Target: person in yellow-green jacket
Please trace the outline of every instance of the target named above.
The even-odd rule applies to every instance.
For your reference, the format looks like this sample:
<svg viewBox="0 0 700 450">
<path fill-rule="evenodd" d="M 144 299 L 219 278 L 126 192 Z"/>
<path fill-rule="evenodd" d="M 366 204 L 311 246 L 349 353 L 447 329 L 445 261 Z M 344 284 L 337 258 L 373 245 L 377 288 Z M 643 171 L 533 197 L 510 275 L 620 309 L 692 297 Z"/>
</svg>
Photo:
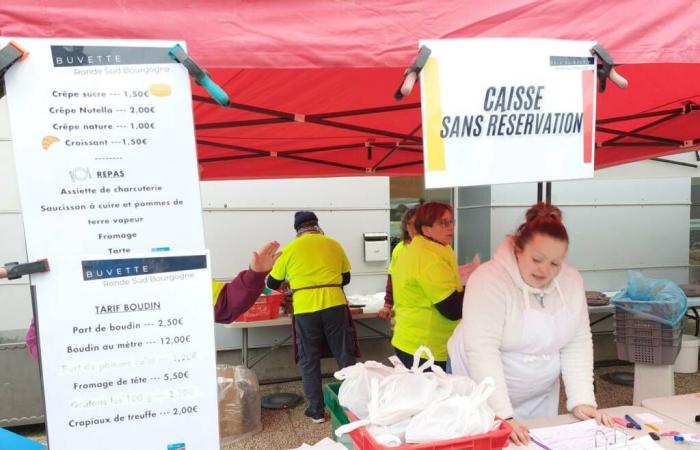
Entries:
<svg viewBox="0 0 700 450">
<path fill-rule="evenodd" d="M 378 312 L 378 316 L 383 319 L 388 320 L 391 318 L 394 301 L 393 296 L 393 287 L 391 273 L 399 257 L 403 251 L 417 233 L 415 227 L 415 216 L 418 206 L 414 206 L 405 211 L 402 217 L 400 228 L 401 228 L 401 240 L 395 246 L 392 252 L 389 266 L 385 291 L 385 301 L 384 305 Z"/>
<path fill-rule="evenodd" d="M 276 262 L 268 277 L 267 286 L 276 290 L 286 277 L 293 292 L 292 304 L 294 312 L 293 319 L 298 363 L 301 370 L 303 388 L 309 404 L 304 414 L 315 423 L 325 422 L 325 410 L 322 394 L 320 361 L 325 343 L 341 368 L 355 364 L 356 347 L 354 330 L 343 288 L 350 280 L 350 264 L 344 250 L 338 242 L 324 235 L 318 224 L 318 217 L 312 211 L 300 211 L 295 213 L 294 222 L 297 237 L 283 248 L 282 255 Z"/>
<path fill-rule="evenodd" d="M 417 233 L 393 265 L 391 272 L 394 300 L 395 325 L 392 343 L 397 357 L 409 368 L 413 362 L 413 355 L 420 346 L 425 345 L 432 351 L 436 364 L 446 370 L 447 356 L 447 342 L 462 316 L 463 291 L 464 280 L 469 274 L 461 275 L 457 263 L 456 256 L 451 246 L 454 233 L 454 220 L 451 206 L 443 203 L 431 202 L 420 205 L 415 215 L 415 227 Z"/>
</svg>

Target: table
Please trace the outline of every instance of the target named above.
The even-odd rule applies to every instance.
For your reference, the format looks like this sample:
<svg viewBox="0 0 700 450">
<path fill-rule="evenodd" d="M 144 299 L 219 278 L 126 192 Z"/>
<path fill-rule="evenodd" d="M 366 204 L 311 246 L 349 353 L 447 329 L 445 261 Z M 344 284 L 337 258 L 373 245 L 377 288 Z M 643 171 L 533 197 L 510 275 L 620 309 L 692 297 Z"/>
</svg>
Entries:
<svg viewBox="0 0 700 450">
<path fill-rule="evenodd" d="M 691 433 L 698 430 L 686 424 L 677 421 L 669 417 L 645 407 L 633 406 L 622 406 L 618 407 L 603 409 L 602 411 L 612 416 L 622 417 L 626 414 L 652 413 L 664 421 L 656 425 L 662 430 L 660 431 L 677 431 L 680 433 Z M 573 423 L 579 420 L 570 414 L 551 417 L 527 420 L 523 421 L 523 424 L 530 428 L 545 427 Z M 664 448 L 679 450 L 679 444 L 675 443 L 671 437 L 663 437 L 660 441 L 655 441 Z M 646 436 L 650 430 L 642 428 L 642 430 L 626 429 L 625 431 L 629 436 L 638 437 Z M 523 450 L 523 447 L 519 447 L 511 444 L 507 448 L 510 450 Z M 533 448 L 542 449 L 535 446 Z"/>
<path fill-rule="evenodd" d="M 687 394 L 668 397 L 660 397 L 647 399 L 642 402 L 642 406 L 671 418 L 677 421 L 690 426 L 697 432 L 700 428 L 700 424 L 696 423 L 694 419 L 696 415 L 700 414 L 700 397 L 696 394 Z"/>
<path fill-rule="evenodd" d="M 270 347 L 266 352 L 258 357 L 253 363 L 249 365 L 248 330 L 252 328 L 283 326 L 291 326 L 291 316 L 285 316 L 275 319 L 250 322 L 233 322 L 228 324 L 224 324 L 224 328 L 241 329 L 241 347 L 243 363 L 245 367 L 251 368 L 262 360 L 275 350 L 285 344 L 292 338 L 291 334 L 286 338 Z M 359 314 L 353 314 L 352 317 L 356 324 L 370 330 L 383 337 L 390 338 L 388 334 L 361 321 L 379 318 L 376 311 Z"/>
<path fill-rule="evenodd" d="M 700 305 L 700 297 L 688 297 L 688 312 L 685 316 L 695 321 L 695 336 L 700 336 L 700 314 L 697 309 Z M 601 322 L 613 316 L 614 314 L 614 307 L 610 304 L 603 306 L 589 306 L 588 309 L 589 314 L 604 314 L 604 316 L 595 320 L 590 323 L 591 327 L 596 324 Z M 605 294 L 612 298 L 617 292 L 606 292 Z"/>
</svg>

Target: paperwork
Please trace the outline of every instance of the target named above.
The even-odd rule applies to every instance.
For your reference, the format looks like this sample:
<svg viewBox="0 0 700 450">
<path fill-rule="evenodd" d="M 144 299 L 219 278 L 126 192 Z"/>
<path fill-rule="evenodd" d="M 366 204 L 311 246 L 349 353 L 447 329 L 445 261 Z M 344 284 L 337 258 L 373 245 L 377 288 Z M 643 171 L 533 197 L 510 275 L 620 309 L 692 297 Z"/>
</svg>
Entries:
<svg viewBox="0 0 700 450">
<path fill-rule="evenodd" d="M 531 429 L 530 436 L 539 446 L 548 450 L 590 450 L 598 448 L 611 450 L 621 444 L 625 444 L 628 438 L 626 434 L 614 429 L 599 425 L 592 419 L 584 421 L 564 425 Z M 628 448 L 623 446 L 619 448 Z"/>
</svg>

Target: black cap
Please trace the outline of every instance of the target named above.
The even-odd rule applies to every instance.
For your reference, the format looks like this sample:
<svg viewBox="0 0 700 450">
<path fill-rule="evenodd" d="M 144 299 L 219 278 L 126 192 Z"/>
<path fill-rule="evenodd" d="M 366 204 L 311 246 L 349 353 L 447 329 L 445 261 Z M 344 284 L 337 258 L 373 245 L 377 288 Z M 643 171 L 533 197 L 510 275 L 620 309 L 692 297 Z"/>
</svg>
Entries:
<svg viewBox="0 0 700 450">
<path fill-rule="evenodd" d="M 318 222 L 318 219 L 314 212 L 308 211 L 299 211 L 295 213 L 294 220 L 294 227 L 297 231 L 303 223 L 312 221 L 314 222 Z"/>
</svg>

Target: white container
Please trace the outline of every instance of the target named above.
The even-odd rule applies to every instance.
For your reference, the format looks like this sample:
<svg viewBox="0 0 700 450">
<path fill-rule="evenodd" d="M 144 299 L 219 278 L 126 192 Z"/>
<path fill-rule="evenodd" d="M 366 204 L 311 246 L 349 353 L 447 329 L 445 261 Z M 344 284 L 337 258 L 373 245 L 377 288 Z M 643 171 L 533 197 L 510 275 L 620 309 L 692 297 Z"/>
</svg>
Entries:
<svg viewBox="0 0 700 450">
<path fill-rule="evenodd" d="M 683 335 L 682 337 L 681 348 L 674 365 L 674 372 L 688 374 L 698 372 L 698 358 L 699 354 L 700 340 L 698 337 L 691 335 Z"/>
</svg>

